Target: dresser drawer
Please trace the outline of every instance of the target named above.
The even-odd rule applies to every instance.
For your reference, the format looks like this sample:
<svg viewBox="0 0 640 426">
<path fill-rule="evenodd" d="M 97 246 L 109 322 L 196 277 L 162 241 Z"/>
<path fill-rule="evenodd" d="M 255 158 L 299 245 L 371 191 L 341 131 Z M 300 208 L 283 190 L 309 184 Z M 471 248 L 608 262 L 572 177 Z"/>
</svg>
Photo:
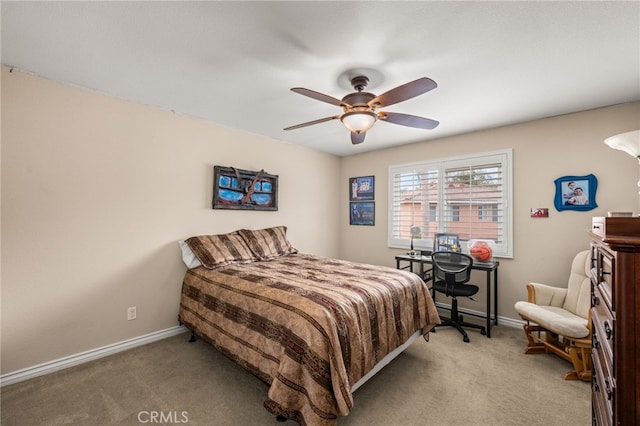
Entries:
<svg viewBox="0 0 640 426">
<path fill-rule="evenodd" d="M 597 286 L 601 292 L 602 298 L 608 306 L 610 310 L 614 311 L 616 310 L 615 301 L 615 278 L 614 274 L 615 264 L 615 260 L 611 253 L 601 250 L 599 250 L 597 254 L 597 259 L 596 278 Z"/>
<path fill-rule="evenodd" d="M 603 355 L 602 363 L 605 363 L 608 368 L 612 371 L 614 353 L 613 353 L 615 334 L 615 323 L 613 314 L 602 301 L 602 296 L 598 288 L 594 286 L 593 308 L 592 306 L 592 318 L 593 349 Z"/>
<path fill-rule="evenodd" d="M 592 397 L 592 426 L 599 426 L 601 425 L 606 426 L 611 426 L 611 421 L 610 417 L 605 414 L 607 411 L 605 405 L 605 403 L 602 398 L 602 395 L 595 390 L 595 382 L 596 378 L 597 377 L 593 376 Z"/>
<path fill-rule="evenodd" d="M 599 420 L 597 424 L 604 425 L 610 425 L 613 417 L 613 401 L 615 389 L 614 380 L 608 373 L 600 362 L 601 357 L 597 356 L 598 351 L 594 351 L 592 359 L 594 369 L 592 379 L 592 400 L 594 413 Z"/>
</svg>

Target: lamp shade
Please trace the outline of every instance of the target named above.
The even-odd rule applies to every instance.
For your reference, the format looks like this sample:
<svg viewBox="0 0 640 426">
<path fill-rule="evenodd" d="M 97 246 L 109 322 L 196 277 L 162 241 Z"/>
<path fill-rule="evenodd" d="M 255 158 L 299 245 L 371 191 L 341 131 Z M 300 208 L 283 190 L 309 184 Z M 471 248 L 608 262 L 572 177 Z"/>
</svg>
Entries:
<svg viewBox="0 0 640 426">
<path fill-rule="evenodd" d="M 603 141 L 610 147 L 616 149 L 621 150 L 634 157 L 640 159 L 640 130 L 632 131 L 620 134 L 609 137 Z"/>
<path fill-rule="evenodd" d="M 371 128 L 375 122 L 377 117 L 373 112 L 367 111 L 351 111 L 342 115 L 341 120 L 347 129 L 355 133 L 360 133 L 365 132 Z"/>
</svg>

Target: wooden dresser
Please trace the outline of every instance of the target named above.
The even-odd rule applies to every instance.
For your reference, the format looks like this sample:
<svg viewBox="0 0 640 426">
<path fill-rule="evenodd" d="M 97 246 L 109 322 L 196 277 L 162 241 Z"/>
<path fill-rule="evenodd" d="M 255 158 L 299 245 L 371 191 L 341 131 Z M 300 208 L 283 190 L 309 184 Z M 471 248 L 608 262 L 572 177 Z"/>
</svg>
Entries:
<svg viewBox="0 0 640 426">
<path fill-rule="evenodd" d="M 593 351 L 592 414 L 594 425 L 614 425 L 631 426 L 640 425 L 640 218 L 606 217 L 608 218 L 594 218 L 591 233 L 591 258 Z"/>
</svg>

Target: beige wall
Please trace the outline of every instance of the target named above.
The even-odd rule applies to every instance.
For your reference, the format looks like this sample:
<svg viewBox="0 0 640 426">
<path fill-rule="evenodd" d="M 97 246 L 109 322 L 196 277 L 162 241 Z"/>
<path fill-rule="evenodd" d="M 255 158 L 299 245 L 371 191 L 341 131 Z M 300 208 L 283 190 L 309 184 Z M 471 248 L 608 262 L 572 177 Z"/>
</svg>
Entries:
<svg viewBox="0 0 640 426">
<path fill-rule="evenodd" d="M 184 268 L 177 241 L 195 234 L 228 232 L 242 227 L 255 228 L 287 224 L 291 242 L 300 250 L 334 257 L 338 256 L 339 158 L 254 135 L 81 90 L 4 68 L 2 74 L 2 374 L 168 328 L 177 325 L 178 300 Z M 211 210 L 213 168 L 216 164 L 279 174 L 279 210 L 275 212 Z M 137 320 L 126 321 L 126 311 L 128 306 L 137 306 Z M 309 192 L 308 179 L 323 183 Z"/>
<path fill-rule="evenodd" d="M 387 248 L 387 192 L 388 166 L 471 153 L 513 148 L 514 230 L 514 259 L 500 259 L 499 280 L 499 315 L 517 319 L 513 305 L 518 300 L 526 299 L 525 283 L 535 281 L 566 286 L 571 259 L 579 251 L 589 246 L 588 232 L 592 216 L 604 216 L 609 211 L 632 211 L 638 213 L 640 201 L 637 184 L 639 173 L 638 162 L 624 152 L 610 149 L 602 142 L 608 136 L 640 128 L 640 102 L 636 102 L 478 132 L 343 158 L 341 165 L 340 256 L 344 259 L 395 266 L 394 256 L 407 250 Z M 559 212 L 554 209 L 555 178 L 568 175 L 584 175 L 592 173 L 599 179 L 596 196 L 597 208 L 587 212 L 565 211 Z M 348 218 L 348 177 L 374 175 L 376 179 L 376 226 L 350 226 Z M 550 208 L 550 217 L 546 219 L 532 219 L 529 214 L 530 208 L 545 207 Z M 476 302 L 465 301 L 462 305 L 484 312 L 484 289 Z M 484 284 L 485 276 L 475 271 L 473 279 L 480 284 Z"/>
<path fill-rule="evenodd" d="M 394 255 L 404 250 L 387 248 L 387 175 L 389 165 L 504 148 L 514 148 L 514 259 L 500 261 L 500 315 L 516 319 L 512 303 L 525 297 L 524 284 L 531 280 L 564 284 L 571 256 L 589 243 L 586 233 L 591 217 L 612 210 L 639 210 L 637 162 L 624 153 L 610 149 L 602 143 L 605 136 L 640 128 L 640 103 L 600 109 L 359 155 L 339 158 L 254 135 L 103 96 L 14 71 L 2 70 L 2 189 L 1 196 L 2 374 L 175 326 L 183 270 L 177 240 L 196 234 L 226 232 L 243 227 L 255 228 L 286 224 L 291 241 L 300 251 L 366 262 L 394 266 Z M 212 211 L 211 207 L 213 164 L 266 171 L 280 176 L 279 212 Z M 554 179 L 562 175 L 594 173 L 598 177 L 597 209 L 589 212 L 557 212 L 553 209 Z M 350 226 L 348 215 L 348 177 L 376 176 L 376 226 Z M 550 207 L 550 219 L 530 219 L 530 207 Z M 136 305 L 139 319 L 126 321 L 126 308 Z M 322 183 L 309 193 L 308 177 Z M 469 304 L 480 311 L 484 305 Z"/>
</svg>

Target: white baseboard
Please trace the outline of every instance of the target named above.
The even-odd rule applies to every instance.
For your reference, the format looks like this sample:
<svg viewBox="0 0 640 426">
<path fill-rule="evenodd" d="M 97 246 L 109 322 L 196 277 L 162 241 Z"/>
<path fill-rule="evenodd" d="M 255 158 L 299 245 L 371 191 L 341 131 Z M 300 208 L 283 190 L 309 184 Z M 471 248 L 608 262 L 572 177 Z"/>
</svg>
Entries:
<svg viewBox="0 0 640 426">
<path fill-rule="evenodd" d="M 170 328 L 109 345 L 55 360 L 9 373 L 0 376 L 0 387 L 9 385 L 64 369 L 104 357 L 126 350 L 186 332 L 188 330 L 183 326 L 176 326 Z"/>
<path fill-rule="evenodd" d="M 95 349 L 62 358 L 2 375 L 0 377 L 0 387 L 9 385 L 47 374 L 104 357 L 126 350 L 186 332 L 188 330 L 183 326 L 176 326 L 170 328 Z M 524 325 L 524 321 L 498 316 L 498 324 L 511 327 L 516 327 L 520 328 Z M 460 312 L 475 315 L 473 316 L 484 317 L 486 313 L 467 309 L 459 309 Z M 440 303 L 436 303 L 437 307 L 450 309 L 450 305 Z"/>
<path fill-rule="evenodd" d="M 511 327 L 520 328 L 526 323 L 522 320 L 521 320 L 500 316 L 498 316 L 498 325 L 503 325 Z M 458 308 L 459 312 L 468 314 L 479 318 L 477 319 L 486 318 L 486 313 L 465 308 Z M 436 307 L 445 309 L 450 310 L 452 306 L 440 302 L 436 302 Z"/>
</svg>

